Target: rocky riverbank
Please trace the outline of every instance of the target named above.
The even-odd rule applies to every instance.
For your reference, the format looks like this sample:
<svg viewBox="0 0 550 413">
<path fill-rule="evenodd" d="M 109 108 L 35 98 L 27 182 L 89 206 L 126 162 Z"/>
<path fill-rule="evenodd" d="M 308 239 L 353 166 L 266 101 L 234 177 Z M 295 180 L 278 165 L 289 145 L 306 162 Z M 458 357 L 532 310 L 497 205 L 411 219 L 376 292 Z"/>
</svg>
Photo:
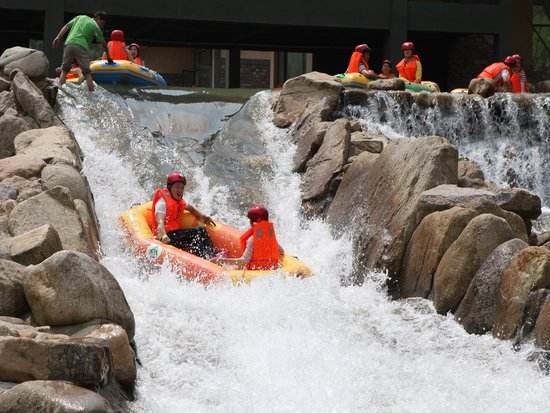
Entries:
<svg viewBox="0 0 550 413">
<path fill-rule="evenodd" d="M 118 283 L 111 273 L 99 263 L 99 235 L 92 194 L 82 170 L 82 155 L 72 133 L 66 128 L 54 112 L 56 89 L 46 78 L 49 69 L 47 59 L 41 51 L 16 47 L 5 51 L 0 58 L 0 412 L 25 413 L 35 411 L 92 412 L 124 411 L 127 400 L 132 398 L 136 377 L 136 356 L 132 345 L 135 328 L 134 316 Z"/>
<path fill-rule="evenodd" d="M 452 313 L 468 332 L 479 334 L 490 332 L 496 337 L 515 340 L 516 344 L 532 339 L 545 350 L 550 349 L 550 235 L 532 233 L 532 223 L 541 213 L 541 200 L 534 194 L 522 188 L 501 188 L 486 180 L 478 165 L 459 156 L 458 150 L 443 137 L 434 136 L 394 139 L 379 135 L 371 136 L 358 119 L 344 109 L 350 103 L 368 111 L 370 90 L 347 90 L 331 76 L 314 72 L 286 81 L 274 109 L 274 125 L 291 128 L 291 135 L 296 144 L 295 171 L 301 173 L 304 213 L 325 218 L 337 234 L 346 231 L 353 236 L 354 270 L 352 278 L 343 282 L 361 283 L 370 270 L 387 270 L 389 291 L 395 298 L 422 297 L 431 299 L 440 314 Z M 391 92 L 424 105 L 444 103 L 452 98 L 447 94 L 412 94 L 408 92 Z"/>
</svg>

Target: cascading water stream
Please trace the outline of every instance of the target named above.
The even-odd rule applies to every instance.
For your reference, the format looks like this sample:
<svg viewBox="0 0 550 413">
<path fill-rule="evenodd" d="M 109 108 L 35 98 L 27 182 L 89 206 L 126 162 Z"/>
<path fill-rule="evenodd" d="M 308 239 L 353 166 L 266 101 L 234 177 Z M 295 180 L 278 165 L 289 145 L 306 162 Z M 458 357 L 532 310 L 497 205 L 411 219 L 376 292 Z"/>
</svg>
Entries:
<svg viewBox="0 0 550 413">
<path fill-rule="evenodd" d="M 71 98 L 61 94 L 59 112 L 66 124 L 73 130 L 86 158 L 84 169 L 93 190 L 100 224 L 104 257 L 102 261 L 118 279 L 136 316 L 136 341 L 143 366 L 138 373 L 138 399 L 131 407 L 137 412 L 253 412 L 367 411 L 386 412 L 546 412 L 550 401 L 550 379 L 539 372 L 536 364 L 525 361 L 531 347 L 513 353 L 509 344 L 488 336 L 470 336 L 450 317 L 438 316 L 427 300 L 389 301 L 383 289 L 383 276 L 375 273 L 363 287 L 342 287 L 338 281 L 351 270 L 351 246 L 347 239 L 333 239 L 325 223 L 300 219 L 299 177 L 291 173 L 292 146 L 286 139 L 286 132 L 271 125 L 271 94 L 265 91 L 253 97 L 247 107 L 260 133 L 257 138 L 271 156 L 271 172 L 264 172 L 257 182 L 265 197 L 259 200 L 268 204 L 282 245 L 314 268 L 317 276 L 304 280 L 276 278 L 261 280 L 245 287 L 222 285 L 208 287 L 180 281 L 165 268 L 147 272 L 127 251 L 116 223 L 117 215 L 133 203 L 146 201 L 170 164 L 186 170 L 193 184 L 185 198 L 214 217 L 245 228 L 244 207 L 231 202 L 231 191 L 222 185 L 210 186 L 204 171 L 181 154 L 181 142 L 159 140 L 138 125 L 130 103 L 101 89 L 95 95 L 70 87 Z M 159 106 L 148 103 L 152 117 Z M 223 130 L 216 139 L 225 139 Z M 251 184 L 243 177 L 241 184 Z"/>
<path fill-rule="evenodd" d="M 366 106 L 345 106 L 344 114 L 361 119 L 365 129 L 373 133 L 380 133 L 391 138 L 436 135 L 445 137 L 459 148 L 459 154 L 479 163 L 488 179 L 499 185 L 525 187 L 537 193 L 543 200 L 544 205 L 550 206 L 550 95 L 538 95 L 514 96 L 510 94 L 498 94 L 486 100 L 478 96 L 441 94 L 442 95 L 417 95 L 394 93 L 376 92 L 369 94 Z"/>
</svg>

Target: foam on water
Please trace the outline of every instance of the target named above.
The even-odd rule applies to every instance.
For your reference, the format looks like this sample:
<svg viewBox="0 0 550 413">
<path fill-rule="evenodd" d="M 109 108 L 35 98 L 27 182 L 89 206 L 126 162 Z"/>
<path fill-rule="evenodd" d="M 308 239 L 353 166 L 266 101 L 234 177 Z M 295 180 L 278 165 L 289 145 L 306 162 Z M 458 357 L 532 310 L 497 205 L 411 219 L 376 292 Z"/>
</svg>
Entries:
<svg viewBox="0 0 550 413">
<path fill-rule="evenodd" d="M 549 379 L 539 372 L 535 364 L 525 361 L 529 346 L 518 352 L 511 351 L 509 342 L 498 341 L 489 336 L 469 336 L 452 318 L 437 315 L 427 300 L 389 301 L 383 288 L 383 275 L 373 273 L 363 287 L 341 287 L 339 280 L 350 272 L 352 259 L 349 239 L 332 239 L 328 226 L 321 221 L 303 221 L 300 217 L 299 177 L 291 173 L 293 147 L 285 138 L 286 132 L 275 128 L 270 121 L 271 94 L 265 92 L 257 97 L 256 119 L 264 141 L 273 155 L 274 174 L 260 177 L 281 243 L 289 252 L 297 254 L 316 271 L 316 276 L 306 280 L 275 278 L 262 280 L 245 287 L 222 285 L 208 287 L 180 281 L 165 268 L 147 272 L 126 250 L 116 221 L 117 215 L 133 203 L 145 201 L 158 180 L 158 173 L 135 173 L 145 166 L 137 160 L 153 149 L 143 145 L 121 146 L 110 141 L 129 115 L 122 101 L 100 90 L 101 98 L 91 98 L 85 93 L 75 92 L 76 106 L 61 96 L 61 116 L 76 135 L 85 155 L 85 169 L 95 197 L 105 255 L 102 261 L 115 275 L 123 288 L 136 318 L 136 341 L 143 366 L 138 373 L 138 400 L 132 405 L 135 412 L 333 412 L 364 411 L 387 412 L 546 412 L 550 404 Z M 222 188 L 209 188 L 207 179 L 197 167 L 190 176 L 196 183 L 187 197 L 201 209 L 235 225 L 244 227 L 243 211 L 235 210 L 226 203 L 228 193 Z M 97 127 L 104 99 L 121 105 L 119 116 L 101 120 L 104 129 Z"/>
</svg>

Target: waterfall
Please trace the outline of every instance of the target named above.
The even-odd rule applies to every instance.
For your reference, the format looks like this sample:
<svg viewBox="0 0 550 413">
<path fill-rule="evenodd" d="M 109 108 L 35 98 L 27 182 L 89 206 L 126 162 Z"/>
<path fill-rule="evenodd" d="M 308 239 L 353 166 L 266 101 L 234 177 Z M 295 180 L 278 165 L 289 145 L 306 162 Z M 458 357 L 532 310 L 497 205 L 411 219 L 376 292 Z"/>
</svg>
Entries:
<svg viewBox="0 0 550 413">
<path fill-rule="evenodd" d="M 550 403 L 549 378 L 540 373 L 536 364 L 526 360 L 533 348 L 528 345 L 518 352 L 511 351 L 511 344 L 486 336 L 468 335 L 451 317 L 437 315 L 429 301 L 420 299 L 389 301 L 384 288 L 384 274 L 373 274 L 363 286 L 343 287 L 339 281 L 351 271 L 351 244 L 348 238 L 334 239 L 323 221 L 301 219 L 300 211 L 299 176 L 291 172 L 294 147 L 286 138 L 286 132 L 271 125 L 271 92 L 258 93 L 243 108 L 258 133 L 258 153 L 251 154 L 245 145 L 241 151 L 243 162 L 255 156 L 269 157 L 269 165 L 254 182 L 236 168 L 230 186 L 217 176 L 209 176 L 217 169 L 203 167 L 204 153 L 216 149 L 216 140 L 225 140 L 239 118 L 229 118 L 213 138 L 193 136 L 182 127 L 163 129 L 169 136 L 150 132 L 155 119 L 176 119 L 193 110 L 182 103 L 171 107 L 151 102 L 135 102 L 100 89 L 92 95 L 76 87 L 66 87 L 59 95 L 59 114 L 75 135 L 85 155 L 84 170 L 91 184 L 100 223 L 104 256 L 102 261 L 118 279 L 136 316 L 136 343 L 143 366 L 138 371 L 138 400 L 131 405 L 135 412 L 298 412 L 370 411 L 383 412 L 546 412 Z M 233 202 L 234 187 L 255 185 L 259 190 L 256 201 L 265 203 L 270 210 L 281 243 L 288 252 L 297 255 L 315 270 L 316 276 L 305 280 L 277 278 L 260 280 L 248 286 L 219 285 L 208 287 L 178 280 L 167 268 L 147 269 L 126 249 L 117 220 L 117 215 L 134 203 L 149 199 L 154 188 L 162 184 L 163 175 L 170 169 L 185 169 L 191 184 L 185 198 L 204 212 L 244 229 L 246 205 Z M 217 110 L 219 120 L 235 108 L 209 103 L 202 108 L 208 118 Z M 404 134 L 411 125 L 399 129 L 396 125 L 404 120 L 389 108 L 386 116 L 394 116 L 394 132 Z M 236 155 L 224 157 L 219 155 L 216 162 L 236 162 Z M 394 105 L 399 102 L 378 96 L 377 103 Z M 187 135 L 195 143 L 186 146 Z M 376 121 L 381 128 L 389 123 Z M 419 109 L 410 108 L 411 116 Z"/>
</svg>

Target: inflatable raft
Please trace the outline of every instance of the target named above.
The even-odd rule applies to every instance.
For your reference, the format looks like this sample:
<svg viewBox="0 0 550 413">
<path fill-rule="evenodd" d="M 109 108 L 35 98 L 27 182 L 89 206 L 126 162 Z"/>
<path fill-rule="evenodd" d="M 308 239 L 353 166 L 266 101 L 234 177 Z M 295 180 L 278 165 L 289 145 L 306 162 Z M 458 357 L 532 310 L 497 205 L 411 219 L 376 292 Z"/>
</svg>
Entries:
<svg viewBox="0 0 550 413">
<path fill-rule="evenodd" d="M 301 278 L 311 276 L 312 272 L 307 266 L 295 257 L 286 255 L 281 259 L 281 268 L 277 270 L 246 270 L 228 269 L 167 244 L 162 243 L 154 238 L 151 228 L 153 218 L 152 207 L 152 201 L 127 210 L 119 217 L 132 251 L 139 257 L 151 263 L 158 265 L 167 264 L 174 271 L 184 278 L 207 284 L 215 282 L 230 281 L 237 284 L 244 282 L 248 283 L 257 278 L 284 274 Z M 216 222 L 216 226 L 206 226 L 207 231 L 215 247 L 225 253 L 227 258 L 239 257 L 243 254 L 240 242 L 241 231 L 222 223 Z M 182 219 L 182 228 L 190 228 L 200 225 L 195 217 L 190 213 L 186 211 Z"/>
<path fill-rule="evenodd" d="M 347 87 L 367 88 L 368 82 L 369 84 L 369 79 L 359 73 L 348 73 L 342 74 L 335 75 L 335 79 Z M 431 93 L 436 92 L 440 92 L 440 89 L 436 82 L 428 81 L 423 81 L 419 84 L 411 82 L 405 80 L 405 89 L 414 92 L 426 92 Z"/>
<path fill-rule="evenodd" d="M 99 84 L 116 85 L 149 86 L 167 86 L 166 82 L 160 74 L 146 67 L 124 60 L 114 60 L 114 64 L 110 64 L 105 60 L 91 61 L 90 68 L 94 80 Z"/>
</svg>

